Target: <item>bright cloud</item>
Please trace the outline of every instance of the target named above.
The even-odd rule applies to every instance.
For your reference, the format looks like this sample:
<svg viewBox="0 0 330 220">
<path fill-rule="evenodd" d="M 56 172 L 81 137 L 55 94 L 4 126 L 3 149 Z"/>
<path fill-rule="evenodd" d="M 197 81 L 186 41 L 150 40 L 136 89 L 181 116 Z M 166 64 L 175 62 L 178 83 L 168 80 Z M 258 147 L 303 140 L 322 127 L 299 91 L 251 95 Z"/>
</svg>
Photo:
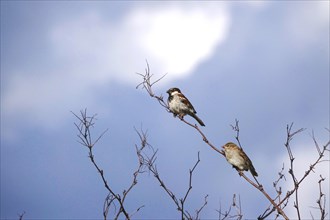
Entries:
<svg viewBox="0 0 330 220">
<path fill-rule="evenodd" d="M 146 55 L 159 65 L 161 72 L 169 72 L 178 75 L 187 75 L 203 60 L 211 55 L 217 45 L 226 39 L 229 23 L 229 19 L 227 13 L 221 8 L 216 11 L 208 11 L 202 8 L 194 8 L 186 11 L 182 8 L 173 7 L 169 9 L 149 12 L 145 10 L 140 10 L 131 15 L 131 19 L 137 27 L 142 27 L 146 24 L 146 28 L 140 36 L 140 43 L 145 49 Z"/>
<path fill-rule="evenodd" d="M 171 73 L 166 80 L 189 74 L 202 61 L 209 57 L 218 45 L 224 41 L 227 35 L 229 24 L 229 15 L 223 4 L 213 9 L 207 5 L 187 8 L 179 5 L 172 5 L 168 7 L 147 7 L 135 9 L 122 18 L 120 22 L 115 24 L 101 19 L 101 15 L 94 13 L 82 16 L 66 23 L 60 24 L 51 31 L 51 38 L 55 50 L 60 57 L 73 61 L 74 66 L 83 66 L 78 73 L 86 75 L 92 80 L 108 80 L 115 79 L 126 82 L 136 83 L 135 71 L 143 70 L 145 58 L 151 63 L 153 72 L 162 74 L 167 72 Z"/>
<path fill-rule="evenodd" d="M 328 33 L 329 21 L 329 1 L 317 1 L 313 2 L 309 2 L 306 4 L 299 4 L 294 15 L 292 13 L 288 13 L 287 16 L 286 31 L 292 35 L 295 44 L 302 49 L 319 40 L 320 33 L 327 31 Z"/>
<path fill-rule="evenodd" d="M 32 123 L 39 123 L 47 127 L 63 116 L 58 112 L 66 112 L 75 107 L 75 100 L 83 100 L 87 103 L 93 87 L 102 84 L 106 84 L 114 80 L 123 83 L 128 83 L 135 86 L 139 79 L 134 72 L 142 72 L 145 67 L 145 58 L 151 63 L 152 73 L 162 75 L 168 72 L 167 81 L 190 74 L 199 63 L 211 56 L 217 46 L 224 41 L 227 35 L 229 23 L 228 11 L 223 4 L 205 4 L 187 7 L 179 4 L 168 4 L 161 7 L 155 6 L 133 7 L 130 12 L 115 21 L 111 20 L 97 11 L 92 10 L 88 13 L 70 16 L 49 27 L 48 32 L 44 35 L 48 40 L 50 50 L 45 50 L 45 60 L 38 60 L 38 72 L 30 68 L 21 69 L 18 77 L 12 77 L 6 90 L 3 95 L 3 114 L 7 119 L 14 118 L 19 121 L 21 117 L 34 119 Z M 46 57 L 51 57 L 55 62 L 52 68 L 43 64 L 51 62 Z"/>
</svg>

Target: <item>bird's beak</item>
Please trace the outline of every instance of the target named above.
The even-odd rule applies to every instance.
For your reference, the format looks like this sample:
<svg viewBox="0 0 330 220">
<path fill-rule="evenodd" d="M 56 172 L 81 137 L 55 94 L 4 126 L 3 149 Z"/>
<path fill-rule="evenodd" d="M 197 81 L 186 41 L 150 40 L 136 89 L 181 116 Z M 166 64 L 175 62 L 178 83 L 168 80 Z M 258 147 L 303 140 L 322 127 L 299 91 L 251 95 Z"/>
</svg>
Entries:
<svg viewBox="0 0 330 220">
<path fill-rule="evenodd" d="M 169 91 L 168 89 L 166 93 L 170 94 L 170 89 Z"/>
<path fill-rule="evenodd" d="M 225 157 L 226 153 L 225 155 L 225 150 L 224 146 L 222 146 L 223 150 L 222 148 L 221 152 Z"/>
</svg>

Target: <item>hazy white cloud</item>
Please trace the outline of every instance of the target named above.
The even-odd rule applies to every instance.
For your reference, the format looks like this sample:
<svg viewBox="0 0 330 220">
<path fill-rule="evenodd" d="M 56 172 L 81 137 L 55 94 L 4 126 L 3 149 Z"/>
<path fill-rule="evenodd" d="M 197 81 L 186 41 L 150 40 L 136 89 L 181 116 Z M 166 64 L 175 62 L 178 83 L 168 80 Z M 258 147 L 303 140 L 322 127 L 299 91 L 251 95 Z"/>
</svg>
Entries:
<svg viewBox="0 0 330 220">
<path fill-rule="evenodd" d="M 54 72 L 50 71 L 47 75 L 36 75 L 29 71 L 29 72 L 14 74 L 13 78 L 7 82 L 9 90 L 4 95 L 2 102 L 2 115 L 5 125 L 2 131 L 3 137 L 14 139 L 16 138 L 18 124 L 20 126 L 26 124 L 33 126 L 37 125 L 40 128 L 55 129 L 61 126 L 61 122 L 70 116 L 69 111 L 72 110 L 80 109 L 81 102 L 86 102 L 85 104 L 91 103 L 92 98 L 90 93 L 86 92 L 87 85 L 82 80 L 82 82 L 64 73 Z"/>
<path fill-rule="evenodd" d="M 125 16 L 117 23 L 102 19 L 101 15 L 94 12 L 77 18 L 71 21 L 58 25 L 52 29 L 51 34 L 52 43 L 58 56 L 71 61 L 72 66 L 82 66 L 78 74 L 87 75 L 90 80 L 110 80 L 115 79 L 126 82 L 136 83 L 135 71 L 143 70 L 145 58 L 152 64 L 153 72 L 161 74 L 167 72 L 171 73 L 166 80 L 189 74 L 202 61 L 209 57 L 218 45 L 226 39 L 229 26 L 229 17 L 228 12 L 222 3 L 213 9 L 208 5 L 197 5 L 193 7 L 185 7 L 179 4 L 160 7 L 137 7 Z"/>
<path fill-rule="evenodd" d="M 242 2 L 237 2 L 237 4 L 246 4 L 246 5 L 251 7 L 253 9 L 257 10 L 261 10 L 265 9 L 265 8 L 270 6 L 273 2 L 271 1 L 246 1 Z"/>
<path fill-rule="evenodd" d="M 287 13 L 286 24 L 285 28 L 288 33 L 292 36 L 293 42 L 298 47 L 303 49 L 318 41 L 319 41 L 322 32 L 326 31 L 327 35 L 329 28 L 329 1 L 315 1 L 311 2 L 307 2 L 306 4 L 297 4 L 295 8 L 296 8 L 296 12 L 294 14 L 290 12 Z"/>
<path fill-rule="evenodd" d="M 227 36 L 229 21 L 228 13 L 222 8 L 213 11 L 207 10 L 202 7 L 191 8 L 188 10 L 178 7 L 174 7 L 167 9 L 162 9 L 148 12 L 146 9 L 138 10 L 131 15 L 130 19 L 136 27 L 146 27 L 139 37 L 139 44 L 143 45 L 146 55 L 157 66 L 159 72 L 170 72 L 172 77 L 181 76 L 191 73 L 196 66 L 202 61 L 210 56 L 218 44 L 223 42 Z"/>
<path fill-rule="evenodd" d="M 139 79 L 135 73 L 144 71 L 146 58 L 152 66 L 152 72 L 160 75 L 169 72 L 166 80 L 172 80 L 178 77 L 187 76 L 202 61 L 208 58 L 219 44 L 224 41 L 227 35 L 229 23 L 229 14 L 222 4 L 215 4 L 216 8 L 207 4 L 186 7 L 180 4 L 170 4 L 168 5 L 135 7 L 116 21 L 111 20 L 97 11 L 92 10 L 87 14 L 73 15 L 65 21 L 62 19 L 54 25 L 49 27 L 49 32 L 44 36 L 48 38 L 50 51 L 46 51 L 45 60 L 41 61 L 37 72 L 33 69 L 22 69 L 19 77 L 11 78 L 8 87 L 3 96 L 3 110 L 6 117 L 18 119 L 22 117 L 26 119 L 33 118 L 33 123 L 38 123 L 49 126 L 62 117 L 62 113 L 72 109 L 77 101 L 83 97 L 87 104 L 87 94 L 91 95 L 91 87 L 115 81 L 123 83 L 128 83 L 135 86 Z M 48 57 L 55 58 L 56 67 L 43 66 L 44 72 L 40 71 L 40 67 L 49 62 Z"/>
</svg>

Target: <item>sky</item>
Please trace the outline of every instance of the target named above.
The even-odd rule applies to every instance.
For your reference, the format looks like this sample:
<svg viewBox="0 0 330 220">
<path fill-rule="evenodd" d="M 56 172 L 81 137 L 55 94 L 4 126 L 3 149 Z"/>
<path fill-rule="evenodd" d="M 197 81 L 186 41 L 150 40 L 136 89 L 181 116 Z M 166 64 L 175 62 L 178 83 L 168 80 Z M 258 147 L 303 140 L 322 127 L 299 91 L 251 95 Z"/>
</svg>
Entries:
<svg viewBox="0 0 330 220">
<path fill-rule="evenodd" d="M 167 73 L 166 77 L 152 87 L 155 93 L 167 97 L 166 90 L 177 86 L 187 96 L 206 125 L 202 130 L 213 144 L 219 148 L 229 141 L 235 142 L 235 133 L 230 126 L 238 118 L 240 127 L 240 141 L 259 174 L 259 180 L 272 197 L 276 195 L 272 185 L 284 164 L 286 180 L 280 184 L 286 191 L 293 187 L 288 171 L 290 164 L 285 146 L 287 125 L 293 123 L 293 129 L 307 128 L 304 132 L 297 134 L 292 141 L 295 171 L 300 178 L 318 156 L 312 137 L 312 132 L 321 146 L 329 141 L 329 68 L 329 1 L 213 1 L 209 2 L 79 1 L 1 1 L 1 190 L 0 219 L 17 219 L 22 212 L 27 219 L 101 219 L 104 199 L 107 193 L 99 176 L 88 157 L 88 150 L 77 142 L 76 119 L 71 112 L 77 113 L 86 108 L 89 115 L 98 114 L 94 132 L 95 137 L 107 129 L 108 131 L 94 148 L 95 159 L 103 169 L 113 190 L 120 194 L 130 183 L 138 162 L 134 148 L 140 139 L 133 128 L 148 130 L 148 142 L 157 150 L 157 167 L 165 183 L 179 198 L 183 197 L 188 185 L 189 171 L 196 162 L 199 151 L 201 160 L 193 175 L 193 187 L 185 207 L 192 213 L 203 204 L 205 195 L 209 195 L 207 205 L 201 214 L 202 219 L 218 219 L 218 207 L 228 207 L 234 194 L 240 196 L 244 218 L 256 219 L 270 205 L 264 196 L 238 175 L 225 159 L 207 146 L 197 132 L 168 113 L 141 88 L 135 89 L 142 79 L 135 73 L 144 73 L 147 60 L 155 80 Z M 140 206 L 145 205 L 133 218 L 138 219 L 176 219 L 181 217 L 174 204 L 151 174 L 145 173 L 138 177 L 138 183 L 126 200 L 127 209 L 132 212 Z M 302 218 L 319 217 L 318 209 L 314 209 L 318 197 L 318 181 L 321 174 L 324 178 L 323 192 L 329 199 L 329 161 L 319 164 L 302 185 L 300 191 Z M 292 199 L 285 210 L 290 218 L 297 218 Z M 187 121 L 195 123 L 193 118 L 186 116 Z M 329 151 L 324 158 L 329 160 Z"/>
</svg>

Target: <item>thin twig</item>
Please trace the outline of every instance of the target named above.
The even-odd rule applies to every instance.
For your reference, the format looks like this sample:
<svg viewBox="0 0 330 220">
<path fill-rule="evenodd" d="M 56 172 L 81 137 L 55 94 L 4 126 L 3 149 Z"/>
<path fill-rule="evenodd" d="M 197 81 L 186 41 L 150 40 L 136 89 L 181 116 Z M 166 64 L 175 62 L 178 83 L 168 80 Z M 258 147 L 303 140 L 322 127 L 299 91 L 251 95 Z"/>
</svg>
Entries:
<svg viewBox="0 0 330 220">
<path fill-rule="evenodd" d="M 236 134 L 235 138 L 240 148 L 243 149 L 240 142 L 239 135 L 240 130 L 239 125 L 239 120 L 237 119 L 235 119 L 235 125 L 230 125 L 232 128 L 236 133 Z"/>
<path fill-rule="evenodd" d="M 194 125 L 190 123 L 183 118 L 180 118 L 181 122 L 182 121 L 193 128 L 197 130 L 202 137 L 203 141 L 208 145 L 214 150 L 218 153 L 224 156 L 225 156 L 224 152 L 221 150 L 220 150 L 213 145 L 207 138 L 206 136 L 201 130 L 197 124 L 194 124 Z"/>
<path fill-rule="evenodd" d="M 207 194 L 204 198 L 204 202 L 202 206 L 197 210 L 196 211 L 196 219 L 197 219 L 201 218 L 199 216 L 201 212 L 207 204 L 209 202 L 207 200 L 208 196 Z"/>
<path fill-rule="evenodd" d="M 318 207 L 320 211 L 320 219 L 323 220 L 326 218 L 327 214 L 325 209 L 326 201 L 326 196 L 322 191 L 322 182 L 325 181 L 325 178 L 322 177 L 322 175 L 320 175 L 320 180 L 318 181 L 319 187 L 319 197 L 317 201 Z"/>
<path fill-rule="evenodd" d="M 22 214 L 18 214 L 19 218 L 19 220 L 23 220 L 23 218 L 26 213 L 24 210 Z"/>
<path fill-rule="evenodd" d="M 78 137 L 79 141 L 78 141 L 81 145 L 86 146 L 89 150 L 89 156 L 90 160 L 100 175 L 105 188 L 108 190 L 108 194 L 104 201 L 103 210 L 103 216 L 106 220 L 111 206 L 113 206 L 116 213 L 114 219 L 118 219 L 122 213 L 125 217 L 125 219 L 130 219 L 131 215 L 127 211 L 124 205 L 125 200 L 128 194 L 137 183 L 137 178 L 138 174 L 143 172 L 143 164 L 141 164 L 139 160 L 139 166 L 133 174 L 133 179 L 131 183 L 127 189 L 123 191 L 122 196 L 118 194 L 113 191 L 105 177 L 104 172 L 95 161 L 95 157 L 93 153 L 93 148 L 108 130 L 103 131 L 94 141 L 92 137 L 92 133 L 91 129 L 93 128 L 96 115 L 91 116 L 87 116 L 87 109 L 80 111 L 80 116 L 72 112 L 73 115 L 78 119 L 79 123 L 74 123 L 78 131 Z M 141 153 L 142 149 L 137 149 L 137 154 Z M 118 211 L 116 208 L 116 203 L 118 203 Z M 139 210 L 142 206 L 136 210 Z"/>
<path fill-rule="evenodd" d="M 155 151 L 151 156 L 145 155 L 140 155 L 141 157 L 140 161 L 146 166 L 147 166 L 149 170 L 153 175 L 164 190 L 174 203 L 177 209 L 180 213 L 181 215 L 181 219 L 193 219 L 193 218 L 189 212 L 185 210 L 185 204 L 187 200 L 188 196 L 191 191 L 192 187 L 192 180 L 193 174 L 195 170 L 200 162 L 200 157 L 198 151 L 198 158 L 192 169 L 189 170 L 189 183 L 188 188 L 183 198 L 179 199 L 177 197 L 168 187 L 160 176 L 156 164 L 155 165 L 157 151 Z M 149 145 L 149 144 L 146 139 L 146 135 L 142 134 L 141 135 L 138 131 L 140 137 L 142 137 L 141 142 L 144 145 Z M 205 201 L 202 206 L 202 207 L 197 210 L 196 213 L 196 219 L 197 219 L 200 213 L 207 203 L 206 197 L 205 196 Z"/>
<path fill-rule="evenodd" d="M 219 220 L 232 219 L 234 219 L 241 220 L 243 217 L 241 206 L 241 202 L 240 197 L 239 195 L 238 203 L 237 205 L 236 194 L 233 194 L 232 202 L 229 207 L 227 211 L 222 212 L 221 203 L 220 204 L 220 208 L 219 210 L 215 210 L 218 212 L 219 216 L 218 215 Z M 235 208 L 236 212 L 237 213 L 231 214 L 232 210 L 232 209 L 233 208 Z"/>
</svg>

